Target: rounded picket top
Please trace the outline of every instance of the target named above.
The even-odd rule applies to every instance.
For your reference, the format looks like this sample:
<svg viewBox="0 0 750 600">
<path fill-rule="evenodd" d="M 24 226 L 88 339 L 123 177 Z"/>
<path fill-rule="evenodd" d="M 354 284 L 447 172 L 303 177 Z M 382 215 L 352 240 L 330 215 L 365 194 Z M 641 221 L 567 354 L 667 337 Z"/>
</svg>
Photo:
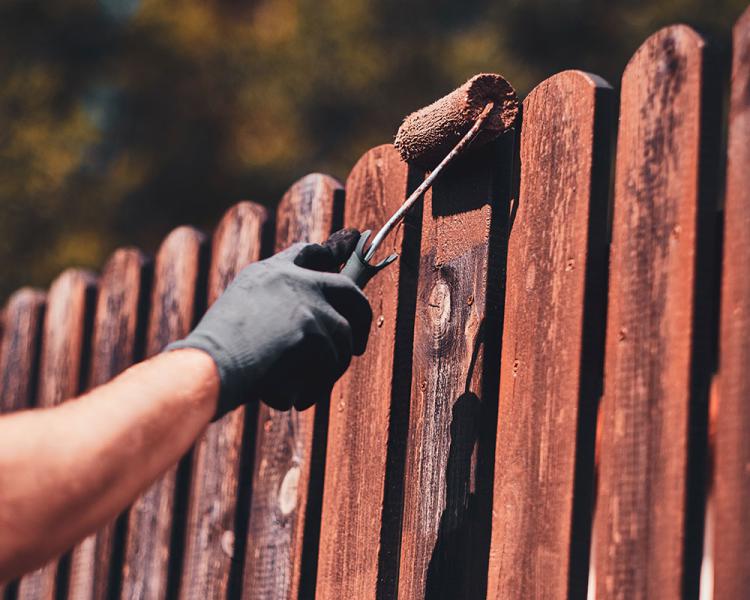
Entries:
<svg viewBox="0 0 750 600">
<path fill-rule="evenodd" d="M 32 403 L 34 365 L 37 359 L 38 338 L 41 328 L 41 322 L 45 307 L 46 295 L 44 291 L 29 287 L 24 287 L 13 293 L 6 303 L 4 313 L 4 333 L 0 351 L 0 413 L 9 412 L 31 407 Z"/>
<path fill-rule="evenodd" d="M 91 332 L 90 326 L 97 286 L 97 276 L 91 271 L 72 267 L 62 272 L 51 284 L 47 296 L 47 305 L 44 322 L 37 401 L 40 406 L 52 406 L 79 393 L 82 376 L 81 370 L 84 363 L 83 355 Z"/>
<path fill-rule="evenodd" d="M 242 267 L 261 258 L 265 240 L 266 228 L 269 222 L 269 216 L 266 208 L 256 203 L 248 201 L 242 201 L 227 209 L 213 233 L 211 251 L 211 263 L 208 279 L 208 300 L 210 305 L 227 286 Z"/>
<path fill-rule="evenodd" d="M 205 303 L 205 280 L 208 236 L 203 232 L 191 226 L 180 226 L 170 232 L 160 245 L 155 258 L 150 311 L 146 341 L 146 356 L 152 356 L 162 351 L 167 344 L 186 335 L 194 324 Z"/>
<path fill-rule="evenodd" d="M 344 188 L 337 179 L 323 173 L 312 173 L 302 177 L 288 188 L 279 203 L 276 214 L 275 251 L 279 251 L 295 242 L 323 242 L 331 232 L 332 225 L 340 222 L 340 214 L 343 208 Z"/>
<path fill-rule="evenodd" d="M 574 101 L 578 100 L 577 94 L 586 94 L 600 89 L 611 90 L 612 86 L 603 78 L 595 74 L 580 70 L 571 69 L 560 72 L 553 75 L 539 83 L 529 92 L 523 102 L 524 108 L 534 101 L 535 98 L 541 95 L 550 93 L 551 89 L 557 88 L 562 91 L 561 98 L 563 101 L 569 98 Z"/>
<path fill-rule="evenodd" d="M 183 225 L 174 229 L 164 238 L 157 251 L 155 260 L 158 262 L 160 256 L 169 255 L 178 252 L 182 249 L 189 248 L 198 247 L 206 242 L 207 236 L 203 231 L 191 226 Z"/>
<path fill-rule="evenodd" d="M 626 80 L 635 77 L 641 77 L 653 70 L 653 80 L 662 87 L 664 93 L 676 93 L 679 89 L 687 76 L 696 72 L 687 68 L 692 56 L 701 55 L 706 45 L 704 38 L 690 26 L 682 24 L 677 24 L 662 28 L 647 38 L 639 47 L 627 63 L 622 78 L 624 88 Z M 654 65 L 650 70 L 648 65 Z"/>
</svg>

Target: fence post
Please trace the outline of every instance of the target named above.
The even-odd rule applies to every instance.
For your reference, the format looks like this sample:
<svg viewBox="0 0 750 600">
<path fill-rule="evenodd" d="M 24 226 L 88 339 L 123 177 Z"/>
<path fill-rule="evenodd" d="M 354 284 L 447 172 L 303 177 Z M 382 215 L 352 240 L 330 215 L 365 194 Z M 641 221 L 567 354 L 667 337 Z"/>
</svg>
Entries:
<svg viewBox="0 0 750 600">
<path fill-rule="evenodd" d="M 289 599 L 314 597 L 315 573 L 317 563 L 318 539 L 328 405 L 313 406 L 303 412 L 274 410 L 262 403 L 259 407 L 254 456 L 252 496 L 248 528 L 242 598 Z M 280 251 L 298 241 L 322 242 L 328 237 L 334 224 L 340 222 L 342 187 L 333 178 L 319 174 L 311 174 L 296 182 L 284 195 L 277 209 L 275 251 Z"/>
<path fill-rule="evenodd" d="M 354 358 L 349 369 L 334 389 L 330 407 L 316 597 L 327 600 L 343 598 L 371 599 L 395 596 L 401 514 L 404 450 L 408 412 L 412 333 L 418 263 L 420 210 L 416 210 L 385 243 L 384 253 L 397 252 L 401 258 L 371 280 L 365 291 L 370 300 L 374 316 L 365 356 Z M 382 145 L 370 150 L 362 156 L 350 173 L 346 183 L 345 225 L 363 230 L 379 228 L 419 182 L 421 174 L 409 169 L 391 145 Z"/>
<path fill-rule="evenodd" d="M 172 468 L 137 499 L 129 511 L 120 599 L 164 599 L 179 579 L 178 571 L 181 556 L 171 554 L 181 552 L 181 538 L 186 499 L 176 498 L 176 494 L 186 495 L 187 490 L 178 489 L 178 482 L 185 482 L 189 460 L 185 459 L 180 465 Z M 154 277 L 146 339 L 145 356 L 150 357 L 159 353 L 170 342 L 185 336 L 194 324 L 204 302 L 207 248 L 205 235 L 191 227 L 179 227 L 170 233 L 161 244 L 154 263 Z"/>
<path fill-rule="evenodd" d="M 603 79 L 578 71 L 564 71 L 540 83 L 524 100 L 520 150 L 520 192 L 509 235 L 497 434 L 495 460 L 492 538 L 489 572 L 488 598 L 568 598 L 570 584 L 572 597 L 584 597 L 588 572 L 596 405 L 601 393 L 606 287 L 607 230 L 611 88 Z"/>
<path fill-rule="evenodd" d="M 88 359 L 90 329 L 96 289 L 96 278 L 91 272 L 70 269 L 59 275 L 49 288 L 42 334 L 36 407 L 52 407 L 79 394 L 82 390 L 86 364 Z M 19 582 L 18 600 L 55 600 L 58 593 L 58 560 L 54 560 L 43 567 L 27 575 Z"/>
<path fill-rule="evenodd" d="M 399 575 L 399 597 L 406 600 L 426 598 L 480 598 L 486 594 L 492 501 L 492 480 L 497 413 L 502 279 L 511 184 L 514 132 L 510 132 L 494 145 L 465 157 L 451 168 L 425 197 L 414 341 L 409 428 L 405 474 L 404 512 Z"/>
<path fill-rule="evenodd" d="M 227 597 L 231 579 L 237 582 L 243 561 L 240 555 L 235 559 L 235 529 L 242 516 L 237 514 L 238 494 L 241 498 L 250 491 L 241 464 L 244 432 L 254 430 L 257 408 L 247 409 L 241 407 L 209 426 L 204 436 L 198 441 L 193 457 L 185 551 L 179 596 L 188 600 L 222 598 Z M 208 282 L 208 303 L 212 304 L 242 268 L 261 257 L 263 235 L 267 216 L 264 208 L 251 202 L 241 202 L 229 209 L 224 215 L 213 236 Z"/>
<path fill-rule="evenodd" d="M 100 277 L 91 348 L 91 360 L 88 386 L 92 388 L 107 382 L 138 360 L 141 352 L 140 342 L 144 326 L 143 313 L 150 279 L 149 264 L 146 258 L 139 250 L 132 248 L 121 248 L 113 254 L 105 266 Z M 70 576 L 68 597 L 72 600 L 105 599 L 118 591 L 120 575 L 121 546 L 125 515 L 121 515 L 116 521 L 107 525 L 74 548 L 71 558 Z"/>
<path fill-rule="evenodd" d="M 715 541 L 713 550 L 714 578 L 714 593 L 717 600 L 743 597 L 750 589 L 750 490 L 750 397 L 750 262 L 750 189 L 746 178 L 750 169 L 750 105 L 747 98 L 750 85 L 750 8 L 742 15 L 735 25 L 729 120 L 724 227 L 724 249 L 720 341 L 720 360 L 718 378 L 718 411 L 716 415 L 716 450 L 714 466 L 715 488 Z"/>
<path fill-rule="evenodd" d="M 707 87 L 706 43 L 691 28 L 677 25 L 663 29 L 644 42 L 629 63 L 623 76 L 615 184 L 614 216 L 611 251 L 604 387 L 601 409 L 599 484 L 594 531 L 596 598 L 665 598 L 694 597 L 697 581 L 703 513 L 701 481 L 704 465 L 709 363 L 706 329 L 712 318 L 707 299 L 713 291 L 710 256 L 715 207 L 701 190 L 707 177 L 705 144 L 709 133 L 703 125 L 707 109 L 705 96 L 719 91 Z"/>
</svg>

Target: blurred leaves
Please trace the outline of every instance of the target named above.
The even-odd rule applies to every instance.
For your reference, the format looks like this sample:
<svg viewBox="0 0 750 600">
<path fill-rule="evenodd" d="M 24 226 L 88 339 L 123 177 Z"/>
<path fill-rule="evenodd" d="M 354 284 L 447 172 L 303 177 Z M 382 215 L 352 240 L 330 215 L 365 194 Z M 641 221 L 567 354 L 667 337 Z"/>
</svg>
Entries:
<svg viewBox="0 0 750 600">
<path fill-rule="evenodd" d="M 659 27 L 677 21 L 690 23 L 726 43 L 731 25 L 745 5 L 745 0 L 664 0 L 657 2 L 629 0 L 508 0 L 248 0 L 0 0 L 0 259 L 2 296 L 23 284 L 45 285 L 62 269 L 73 264 L 97 268 L 118 244 L 136 244 L 152 252 L 169 229 L 185 222 L 211 228 L 225 208 L 243 197 L 273 206 L 291 183 L 309 171 L 323 171 L 344 179 L 349 168 L 369 146 L 389 141 L 403 116 L 455 87 L 477 71 L 502 72 L 523 94 L 548 75 L 568 67 L 597 72 L 616 85 L 626 61 L 641 42 Z"/>
</svg>

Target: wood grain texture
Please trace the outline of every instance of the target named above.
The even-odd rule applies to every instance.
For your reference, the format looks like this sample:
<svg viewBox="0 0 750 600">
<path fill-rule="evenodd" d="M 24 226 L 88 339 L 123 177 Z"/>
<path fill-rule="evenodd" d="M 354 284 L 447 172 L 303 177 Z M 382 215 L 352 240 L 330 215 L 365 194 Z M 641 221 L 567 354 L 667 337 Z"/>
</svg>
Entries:
<svg viewBox="0 0 750 600">
<path fill-rule="evenodd" d="M 514 132 L 507 133 L 497 146 L 486 147 L 450 169 L 425 197 L 414 341 L 410 415 L 406 465 L 403 526 L 399 575 L 399 599 L 483 598 L 486 594 L 492 501 L 492 480 L 496 428 L 499 361 L 501 269 L 505 253 Z"/>
<path fill-rule="evenodd" d="M 258 409 L 258 422 L 255 445 L 251 506 L 248 527 L 242 597 L 248 599 L 290 599 L 314 597 L 318 534 L 328 405 L 313 406 L 301 413 L 293 409 L 282 412 L 261 404 Z M 277 209 L 275 251 L 280 251 L 298 241 L 323 242 L 331 232 L 334 222 L 340 222 L 340 214 L 343 189 L 337 181 L 325 175 L 311 174 L 296 182 L 283 197 Z M 309 541 L 308 546 L 303 547 L 306 536 Z"/>
<path fill-rule="evenodd" d="M 181 598 L 205 600 L 231 597 L 239 591 L 230 588 L 230 580 L 239 585 L 236 579 L 242 568 L 241 552 L 235 560 L 235 530 L 237 518 L 238 498 L 249 491 L 241 487 L 243 435 L 245 429 L 246 409 L 242 407 L 228 414 L 218 421 L 210 425 L 194 449 L 185 551 L 179 594 Z M 208 279 L 208 303 L 212 304 L 243 266 L 260 258 L 264 227 L 267 219 L 265 208 L 250 202 L 240 202 L 226 212 L 214 233 Z M 254 427 L 255 409 L 246 420 Z"/>
<path fill-rule="evenodd" d="M 45 305 L 45 293 L 39 290 L 30 288 L 22 288 L 9 297 L 3 312 L 3 337 L 0 346 L 0 414 L 30 408 L 33 404 L 36 392 L 39 344 Z M 17 591 L 17 581 L 9 584 L 0 583 L 0 598 L 14 599 Z"/>
<path fill-rule="evenodd" d="M 10 296 L 5 308 L 5 324 L 0 355 L 0 412 L 6 413 L 32 407 L 35 398 L 39 345 L 46 299 L 45 292 L 30 288 L 23 288 Z"/>
<path fill-rule="evenodd" d="M 687 553 L 696 551 L 687 544 L 689 468 L 700 471 L 702 465 L 689 463 L 691 422 L 705 406 L 707 379 L 698 375 L 701 364 L 699 331 L 709 316 L 698 306 L 703 293 L 711 288 L 709 273 L 700 272 L 703 233 L 712 228 L 710 211 L 701 198 L 700 148 L 706 134 L 701 128 L 706 49 L 702 38 L 687 26 L 671 26 L 656 33 L 644 43 L 629 62 L 622 80 L 620 127 L 617 151 L 613 231 L 612 235 L 604 392 L 601 408 L 601 433 L 598 493 L 594 535 L 597 598 L 667 598 L 694 597 L 695 590 L 683 588 L 683 579 L 699 569 L 697 565 L 686 566 Z"/>
<path fill-rule="evenodd" d="M 145 256 L 136 248 L 124 248 L 116 250 L 106 264 L 100 277 L 94 320 L 88 387 L 92 388 L 107 382 L 138 360 L 141 354 L 140 339 L 142 335 L 144 302 L 149 283 L 149 264 Z M 72 600 L 104 599 L 117 592 L 119 581 L 123 517 L 116 522 L 112 522 L 79 544 L 72 552 L 68 598 Z"/>
<path fill-rule="evenodd" d="M 90 272 L 72 269 L 62 273 L 51 285 L 47 295 L 47 307 L 44 319 L 41 347 L 36 406 L 51 407 L 76 396 L 82 391 L 84 370 L 88 360 L 88 350 L 96 287 L 96 277 Z M 58 560 L 54 560 L 45 566 L 28 574 L 19 582 L 18 600 L 54 600 L 58 591 Z"/>
<path fill-rule="evenodd" d="M 175 496 L 180 466 L 175 465 L 136 500 L 129 512 L 122 580 L 121 599 L 158 600 L 167 597 L 168 586 L 177 574 L 169 571 L 179 569 L 180 557 L 171 555 L 171 549 L 179 553 L 180 549 L 174 538 L 184 516 L 184 508 Z M 168 343 L 186 336 L 195 322 L 196 313 L 201 309 L 205 295 L 205 277 L 207 250 L 205 235 L 191 227 L 180 227 L 171 232 L 163 242 L 156 256 L 145 352 L 146 358 L 160 353 Z M 184 477 L 186 464 L 179 473 Z"/>
<path fill-rule="evenodd" d="M 417 209 L 384 243 L 383 255 L 394 252 L 401 257 L 372 280 L 365 290 L 372 307 L 374 316 L 366 353 L 353 359 L 350 368 L 334 388 L 330 406 L 316 598 L 325 600 L 343 598 L 370 599 L 395 596 L 400 531 L 404 450 L 408 411 L 412 339 L 421 210 Z M 382 145 L 368 151 L 355 165 L 346 182 L 345 226 L 377 230 L 402 203 L 423 175 L 410 170 L 391 145 Z"/>
<path fill-rule="evenodd" d="M 607 220 L 611 88 L 602 79 L 579 71 L 565 71 L 542 82 L 524 99 L 520 154 L 520 195 L 509 237 L 495 462 L 492 536 L 487 597 L 496 600 L 512 598 L 567 599 L 570 579 L 577 585 L 576 597 L 584 596 L 588 565 L 595 412 L 601 389 L 606 293 Z M 574 520 L 574 498 L 583 505 L 583 520 Z M 576 490 L 576 460 L 582 485 Z M 574 546 L 583 557 L 571 556 Z"/>
<path fill-rule="evenodd" d="M 735 24 L 729 120 L 724 227 L 724 248 L 720 340 L 720 359 L 718 379 L 718 410 L 715 423 L 715 457 L 714 468 L 716 528 L 714 549 L 715 599 L 722 600 L 744 597 L 750 589 L 750 452 L 750 317 L 750 188 L 747 182 L 750 162 L 750 9 Z"/>
</svg>

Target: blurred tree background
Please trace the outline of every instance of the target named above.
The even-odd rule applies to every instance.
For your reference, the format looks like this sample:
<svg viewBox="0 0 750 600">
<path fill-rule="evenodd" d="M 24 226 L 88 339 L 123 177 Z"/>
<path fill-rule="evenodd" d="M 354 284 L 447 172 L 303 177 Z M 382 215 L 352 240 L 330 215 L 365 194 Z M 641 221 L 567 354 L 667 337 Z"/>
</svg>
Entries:
<svg viewBox="0 0 750 600">
<path fill-rule="evenodd" d="M 25 283 L 44 286 L 68 265 L 98 268 L 117 245 L 134 244 L 153 252 L 166 232 L 183 222 L 210 229 L 228 205 L 245 198 L 273 206 L 293 181 L 310 171 L 328 172 L 342 180 L 359 155 L 373 145 L 390 141 L 403 116 L 454 88 L 476 71 L 502 72 L 523 95 L 545 77 L 565 68 L 581 68 L 602 75 L 616 87 L 627 59 L 644 39 L 662 25 L 686 21 L 727 47 L 731 25 L 747 4 L 747 0 L 508 0 L 0 0 L 0 298 Z"/>
</svg>

